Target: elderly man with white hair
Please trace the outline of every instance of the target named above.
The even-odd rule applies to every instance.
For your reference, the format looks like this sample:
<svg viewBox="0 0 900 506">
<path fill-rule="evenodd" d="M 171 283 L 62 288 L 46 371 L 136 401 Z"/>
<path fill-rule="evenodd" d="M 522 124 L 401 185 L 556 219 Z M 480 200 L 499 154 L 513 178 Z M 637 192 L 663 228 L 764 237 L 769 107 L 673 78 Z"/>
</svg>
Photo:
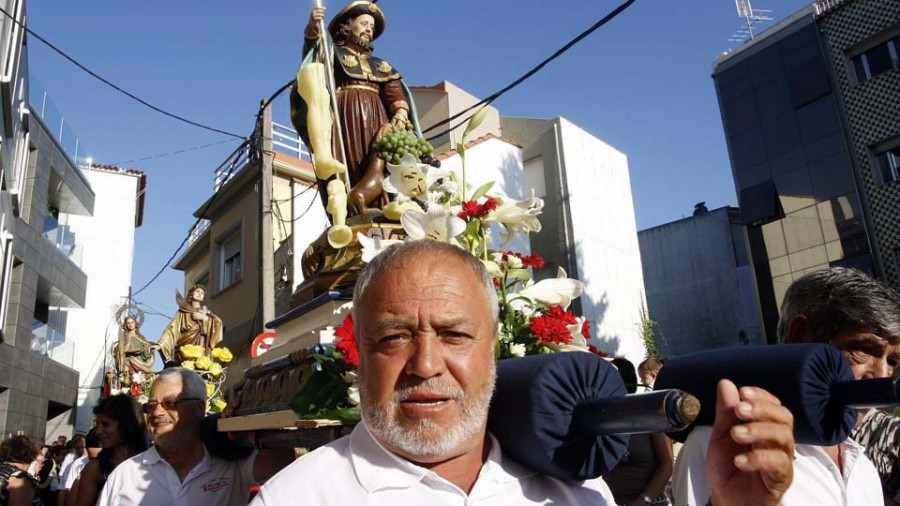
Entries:
<svg viewBox="0 0 900 506">
<path fill-rule="evenodd" d="M 211 455 L 201 439 L 201 428 L 204 417 L 207 397 L 206 384 L 195 371 L 183 368 L 168 368 L 159 374 L 151 387 L 148 401 L 144 407 L 147 418 L 147 425 L 154 442 L 154 446 L 122 463 L 111 473 L 100 495 L 98 505 L 192 505 L 205 504 L 244 506 L 248 501 L 250 489 L 288 463 L 292 455 L 282 450 L 254 451 L 246 458 L 230 461 Z"/>
<path fill-rule="evenodd" d="M 601 478 L 579 482 L 567 482 L 537 473 L 507 458 L 495 437 L 486 430 L 489 403 L 494 389 L 495 370 L 494 349 L 498 333 L 498 303 L 493 281 L 481 262 L 460 248 L 428 239 L 391 246 L 372 260 L 362 272 L 354 290 L 353 312 L 360 357 L 359 372 L 362 419 L 351 434 L 302 457 L 263 485 L 252 506 L 295 504 L 382 504 L 395 506 L 402 504 L 575 504 L 614 505 L 612 494 Z M 729 454 L 747 457 L 738 475 L 764 475 L 771 489 L 755 494 L 759 481 L 737 485 L 729 475 L 720 482 L 735 492 L 719 505 L 736 504 L 743 497 L 777 496 L 790 483 L 790 445 L 781 449 L 783 459 L 759 459 L 754 449 L 732 445 L 719 449 L 723 459 Z M 762 417 L 758 422 L 766 424 L 781 437 L 791 439 L 790 429 Z M 730 384 L 723 412 L 735 408 L 738 391 Z M 769 443 L 770 434 L 749 443 Z M 766 403 L 764 396 L 748 402 Z M 769 413 L 784 409 L 773 404 Z"/>
</svg>

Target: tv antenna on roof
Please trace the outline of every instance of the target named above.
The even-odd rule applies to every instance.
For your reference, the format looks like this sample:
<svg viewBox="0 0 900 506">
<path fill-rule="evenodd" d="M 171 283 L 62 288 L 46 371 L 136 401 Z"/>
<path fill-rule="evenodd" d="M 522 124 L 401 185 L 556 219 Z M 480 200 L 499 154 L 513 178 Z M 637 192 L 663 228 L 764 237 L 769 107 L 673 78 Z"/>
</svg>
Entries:
<svg viewBox="0 0 900 506">
<path fill-rule="evenodd" d="M 745 26 L 741 26 L 728 40 L 731 42 L 741 43 L 751 39 L 755 36 L 755 29 L 757 25 L 764 21 L 773 21 L 769 15 L 772 11 L 768 9 L 754 9 L 750 0 L 735 0 L 738 16 L 745 20 Z"/>
</svg>

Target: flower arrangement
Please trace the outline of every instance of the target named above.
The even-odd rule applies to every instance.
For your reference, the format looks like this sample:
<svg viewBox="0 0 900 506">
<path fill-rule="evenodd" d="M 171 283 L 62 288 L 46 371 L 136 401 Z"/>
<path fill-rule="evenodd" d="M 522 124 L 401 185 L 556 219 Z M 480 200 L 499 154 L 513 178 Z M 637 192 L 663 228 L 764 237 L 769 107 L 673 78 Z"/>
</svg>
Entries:
<svg viewBox="0 0 900 506">
<path fill-rule="evenodd" d="M 533 271 L 544 268 L 545 262 L 541 256 L 492 249 L 490 227 L 492 223 L 502 224 L 504 245 L 517 233 L 539 232 L 543 200 L 534 196 L 522 201 L 490 193 L 494 183 L 489 182 L 471 192 L 466 182 L 465 137 L 483 121 L 487 109 L 483 108 L 473 116 L 456 148 L 462 160 L 461 178 L 452 172 L 420 162 L 411 154 L 391 157 L 387 165 L 390 176 L 384 179 L 383 189 L 395 198 L 385 209 L 385 216 L 400 222 L 409 239 L 429 239 L 446 242 L 464 248 L 482 261 L 493 279 L 498 295 L 500 310 L 499 338 L 494 350 L 497 360 L 536 354 L 573 351 L 608 356 L 590 344 L 590 322 L 569 310 L 570 303 L 584 292 L 583 282 L 568 278 L 564 269 L 558 269 L 555 277 L 534 281 Z M 355 383 L 359 357 L 354 334 L 352 314 L 348 314 L 342 324 L 334 329 L 334 349 L 330 356 L 321 354 L 312 357 L 320 374 L 314 374 L 290 404 L 301 418 L 334 418 L 344 420 L 359 420 L 358 391 Z M 369 238 L 359 233 L 363 261 L 368 262 L 389 246 L 402 241 Z"/>
<path fill-rule="evenodd" d="M 207 393 L 207 404 L 206 409 L 207 413 L 219 413 L 227 406 L 221 386 L 225 382 L 227 365 L 233 360 L 233 353 L 226 347 L 218 347 L 213 349 L 209 356 L 206 355 L 205 348 L 199 345 L 185 345 L 178 348 L 185 359 L 181 364 L 182 367 L 196 371 L 206 383 Z"/>
<path fill-rule="evenodd" d="M 120 388 L 111 390 L 110 395 L 126 394 L 130 395 L 136 399 L 138 403 L 143 404 L 149 400 L 149 392 L 152 384 L 156 377 L 154 373 L 135 372 L 130 375 L 125 374 L 121 375 L 119 384 Z"/>
</svg>

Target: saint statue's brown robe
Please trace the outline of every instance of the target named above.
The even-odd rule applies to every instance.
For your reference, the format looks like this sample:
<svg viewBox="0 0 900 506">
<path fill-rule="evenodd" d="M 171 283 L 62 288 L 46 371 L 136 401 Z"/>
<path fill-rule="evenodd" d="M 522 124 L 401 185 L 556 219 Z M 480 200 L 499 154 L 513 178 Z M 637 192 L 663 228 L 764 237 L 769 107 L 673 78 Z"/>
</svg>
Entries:
<svg viewBox="0 0 900 506">
<path fill-rule="evenodd" d="M 187 345 L 198 345 L 204 347 L 207 357 L 215 346 L 220 343 L 223 337 L 223 325 L 221 319 L 209 312 L 205 305 L 195 309 L 176 289 L 176 300 L 179 307 L 178 311 L 168 325 L 157 343 L 166 362 L 173 361 L 179 364 L 184 360 L 180 353 L 180 347 Z M 195 313 L 205 313 L 207 320 L 200 322 L 195 319 Z"/>
<path fill-rule="evenodd" d="M 358 182 L 368 167 L 370 147 L 382 127 L 388 124 L 398 109 L 410 109 L 401 80 L 403 76 L 386 61 L 366 53 L 361 53 L 342 45 L 335 45 L 334 50 L 334 75 L 342 134 L 347 161 L 343 159 L 335 125 L 332 140 L 332 152 L 334 157 L 347 165 L 351 187 Z M 306 39 L 304 54 L 311 50 L 315 40 Z"/>
</svg>

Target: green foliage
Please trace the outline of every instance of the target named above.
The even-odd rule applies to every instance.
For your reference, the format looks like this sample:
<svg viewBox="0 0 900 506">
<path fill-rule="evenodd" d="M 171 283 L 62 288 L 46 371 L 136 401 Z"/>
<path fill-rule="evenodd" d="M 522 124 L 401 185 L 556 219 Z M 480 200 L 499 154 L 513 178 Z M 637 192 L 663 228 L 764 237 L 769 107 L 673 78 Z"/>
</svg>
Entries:
<svg viewBox="0 0 900 506">
<path fill-rule="evenodd" d="M 657 343 L 657 335 L 659 340 L 664 341 L 664 338 L 657 322 L 650 318 L 645 304 L 642 301 L 640 311 L 640 327 L 641 333 L 644 343 L 647 358 L 662 358 Z"/>
<path fill-rule="evenodd" d="M 359 407 L 349 405 L 347 390 L 348 384 L 343 377 L 350 369 L 344 361 L 322 355 L 313 355 L 313 359 L 320 368 L 314 371 L 302 389 L 291 400 L 289 405 L 301 419 L 336 419 L 344 421 L 360 421 Z"/>
</svg>

